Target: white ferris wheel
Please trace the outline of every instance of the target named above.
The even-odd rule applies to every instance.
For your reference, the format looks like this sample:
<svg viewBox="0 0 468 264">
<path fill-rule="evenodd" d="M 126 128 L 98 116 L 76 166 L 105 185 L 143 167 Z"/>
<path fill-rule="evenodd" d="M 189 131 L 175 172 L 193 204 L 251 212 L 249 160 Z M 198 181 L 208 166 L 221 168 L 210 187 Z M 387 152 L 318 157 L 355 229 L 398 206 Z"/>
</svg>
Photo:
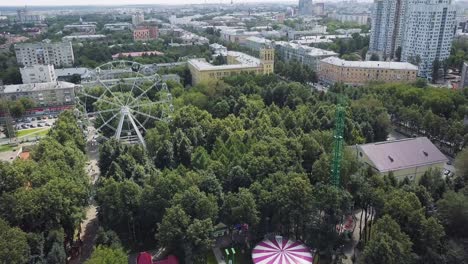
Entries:
<svg viewBox="0 0 468 264">
<path fill-rule="evenodd" d="M 105 138 L 115 138 L 120 141 L 131 143 L 140 143 L 146 148 L 144 137 L 146 130 L 154 126 L 156 121 L 169 122 L 173 111 L 172 96 L 166 84 L 156 72 L 157 68 L 152 65 L 144 65 L 130 61 L 113 61 L 95 68 L 94 80 L 88 83 L 77 93 L 79 105 L 76 109 L 77 114 L 86 126 L 93 125 L 99 135 Z"/>
</svg>

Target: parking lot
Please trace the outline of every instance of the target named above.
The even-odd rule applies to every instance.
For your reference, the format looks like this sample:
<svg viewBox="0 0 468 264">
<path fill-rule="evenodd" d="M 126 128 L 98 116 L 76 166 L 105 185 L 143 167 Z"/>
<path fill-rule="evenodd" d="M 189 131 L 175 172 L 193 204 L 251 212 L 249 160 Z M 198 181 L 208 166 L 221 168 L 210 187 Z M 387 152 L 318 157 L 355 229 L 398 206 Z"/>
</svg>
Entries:
<svg viewBox="0 0 468 264">
<path fill-rule="evenodd" d="M 24 118 L 15 120 L 15 124 L 14 124 L 16 131 L 33 128 L 48 127 L 52 126 L 54 124 L 57 117 L 56 115 L 43 115 L 45 116 L 32 117 Z"/>
</svg>

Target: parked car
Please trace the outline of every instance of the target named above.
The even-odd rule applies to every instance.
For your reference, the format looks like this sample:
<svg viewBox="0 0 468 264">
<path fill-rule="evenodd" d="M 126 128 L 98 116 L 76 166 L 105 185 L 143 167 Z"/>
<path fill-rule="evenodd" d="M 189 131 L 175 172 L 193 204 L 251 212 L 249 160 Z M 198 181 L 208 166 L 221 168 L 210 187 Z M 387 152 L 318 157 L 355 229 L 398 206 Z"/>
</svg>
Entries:
<svg viewBox="0 0 468 264">
<path fill-rule="evenodd" d="M 31 124 L 30 128 L 31 127 L 32 128 L 36 128 L 36 125 L 35 124 Z"/>
<path fill-rule="evenodd" d="M 44 124 L 47 126 L 51 126 L 51 124 L 49 123 Z"/>
</svg>

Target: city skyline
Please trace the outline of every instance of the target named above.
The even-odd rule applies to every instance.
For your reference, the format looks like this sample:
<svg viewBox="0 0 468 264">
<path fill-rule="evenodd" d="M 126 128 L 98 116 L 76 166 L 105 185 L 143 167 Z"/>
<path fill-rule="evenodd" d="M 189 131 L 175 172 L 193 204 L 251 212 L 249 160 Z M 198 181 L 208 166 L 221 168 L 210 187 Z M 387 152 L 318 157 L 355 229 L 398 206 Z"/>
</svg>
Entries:
<svg viewBox="0 0 468 264">
<path fill-rule="evenodd" d="M 232 1 L 228 0 L 171 0 L 140 0 L 136 1 L 128 0 L 102 0 L 98 1 L 86 0 L 72 0 L 65 3 L 60 0 L 21 0 L 12 2 L 0 1 L 0 7 L 22 7 L 26 5 L 31 7 L 40 6 L 109 6 L 132 5 L 176 5 L 199 4 L 220 4 L 218 3 L 228 4 Z M 234 4 L 239 3 L 273 3 L 298 4 L 298 1 L 292 0 L 233 0 Z M 323 1 L 317 1 L 324 3 L 342 2 L 339 0 L 327 0 Z M 356 2 L 371 3 L 371 0 L 359 0 Z"/>
</svg>

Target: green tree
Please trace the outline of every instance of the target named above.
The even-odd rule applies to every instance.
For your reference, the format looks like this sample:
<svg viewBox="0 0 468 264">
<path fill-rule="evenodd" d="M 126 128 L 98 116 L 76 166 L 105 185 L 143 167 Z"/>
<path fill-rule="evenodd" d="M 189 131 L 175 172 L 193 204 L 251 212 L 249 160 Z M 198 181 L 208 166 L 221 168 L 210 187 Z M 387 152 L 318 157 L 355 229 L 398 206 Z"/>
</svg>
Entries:
<svg viewBox="0 0 468 264">
<path fill-rule="evenodd" d="M 48 254 L 47 255 L 47 263 L 56 264 L 65 264 L 66 262 L 66 254 L 63 245 L 58 243 L 53 243 L 52 247 Z"/>
<path fill-rule="evenodd" d="M 85 264 L 127 264 L 128 262 L 128 257 L 126 253 L 120 248 L 111 248 L 103 246 L 99 246 L 94 249 L 94 250 L 89 260 L 86 261 Z"/>
<path fill-rule="evenodd" d="M 237 193 L 228 193 L 225 198 L 225 202 L 222 209 L 223 215 L 223 222 L 231 226 L 237 224 L 242 224 L 246 223 L 252 226 L 258 224 L 259 220 L 259 214 L 254 197 L 248 190 L 244 188 L 240 188 Z"/>
<path fill-rule="evenodd" d="M 377 221 L 373 230 L 372 238 L 366 246 L 363 253 L 362 259 L 362 263 L 371 264 L 380 264 L 413 263 L 412 251 L 411 250 L 412 243 L 409 237 L 401 231 L 397 222 L 387 215 L 386 215 Z"/>
<path fill-rule="evenodd" d="M 438 217 L 444 226 L 446 233 L 454 237 L 468 237 L 468 197 L 462 193 L 456 193 L 452 191 L 447 191 L 449 192 L 445 193 L 443 198 L 437 202 L 438 213 Z"/>
<path fill-rule="evenodd" d="M 27 235 L 22 231 L 18 228 L 14 227 L 10 227 L 7 222 L 0 218 L 0 262 L 2 263 L 21 264 L 29 262 L 30 253 L 30 249 L 27 242 Z"/>
</svg>

